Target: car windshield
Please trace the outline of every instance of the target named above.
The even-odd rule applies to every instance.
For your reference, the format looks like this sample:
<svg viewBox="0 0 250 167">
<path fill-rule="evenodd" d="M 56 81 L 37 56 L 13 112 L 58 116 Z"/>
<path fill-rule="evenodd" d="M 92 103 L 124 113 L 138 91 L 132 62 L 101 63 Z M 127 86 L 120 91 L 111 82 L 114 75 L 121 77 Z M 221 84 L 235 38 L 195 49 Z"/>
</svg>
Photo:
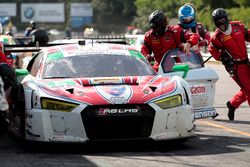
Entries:
<svg viewBox="0 0 250 167">
<path fill-rule="evenodd" d="M 175 64 L 188 64 L 190 69 L 202 68 L 202 57 L 197 54 L 196 53 L 192 51 L 190 55 L 187 55 L 183 52 L 178 49 L 175 49 L 170 51 L 165 54 L 163 59 L 161 63 L 161 65 L 163 69 L 164 73 L 171 72 L 173 71 L 172 68 Z"/>
<path fill-rule="evenodd" d="M 93 77 L 102 77 L 123 76 L 139 76 L 152 75 L 156 75 L 155 71 L 151 68 L 150 64 L 146 61 L 132 56 L 121 55 L 109 54 L 97 54 L 93 55 L 80 55 L 65 57 L 48 62 L 45 66 L 45 70 L 43 73 L 43 78 L 70 78 Z"/>
</svg>

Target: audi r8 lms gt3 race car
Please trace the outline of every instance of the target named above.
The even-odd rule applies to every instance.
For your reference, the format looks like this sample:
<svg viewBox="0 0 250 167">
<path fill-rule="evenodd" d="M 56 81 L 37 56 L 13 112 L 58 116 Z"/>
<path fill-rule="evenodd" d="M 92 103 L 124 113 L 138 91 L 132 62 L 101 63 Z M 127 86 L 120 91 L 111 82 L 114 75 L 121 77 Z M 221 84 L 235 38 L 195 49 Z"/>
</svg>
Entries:
<svg viewBox="0 0 250 167">
<path fill-rule="evenodd" d="M 190 87 L 186 81 L 179 76 L 167 76 L 157 75 L 146 60 L 135 48 L 128 45 L 114 44 L 96 44 L 90 45 L 68 44 L 49 47 L 43 49 L 35 55 L 28 65 L 27 70 L 17 70 L 17 76 L 22 76 L 23 78 L 21 82 L 23 86 L 20 96 L 25 99 L 25 108 L 17 113 L 10 114 L 10 130 L 23 137 L 28 140 L 36 141 L 55 142 L 80 142 L 102 140 L 150 139 L 157 140 L 186 139 L 195 135 L 194 132 L 195 126 Z"/>
<path fill-rule="evenodd" d="M 205 67 L 201 56 L 192 51 L 190 55 L 187 55 L 178 49 L 174 49 L 166 53 L 161 61 L 158 74 L 165 76 L 170 76 L 179 75 L 183 77 L 189 84 L 189 88 L 191 92 L 192 99 L 195 116 L 196 119 L 203 118 L 212 117 L 216 115 L 216 111 L 214 105 L 215 88 L 215 84 L 218 79 L 217 73 L 211 68 Z M 180 66 L 176 66 L 177 63 Z"/>
</svg>

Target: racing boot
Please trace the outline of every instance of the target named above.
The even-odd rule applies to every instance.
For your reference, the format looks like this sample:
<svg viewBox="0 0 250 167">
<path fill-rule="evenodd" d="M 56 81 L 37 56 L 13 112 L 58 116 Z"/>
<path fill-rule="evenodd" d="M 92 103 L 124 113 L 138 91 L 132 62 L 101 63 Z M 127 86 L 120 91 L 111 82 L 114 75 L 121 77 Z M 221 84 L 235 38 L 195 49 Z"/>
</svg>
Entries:
<svg viewBox="0 0 250 167">
<path fill-rule="evenodd" d="M 235 110 L 235 106 L 234 108 L 230 102 L 229 100 L 226 104 L 228 109 L 228 117 L 230 121 L 233 121 L 234 120 Z"/>
<path fill-rule="evenodd" d="M 218 116 L 220 115 L 217 113 L 211 117 L 214 119 Z"/>
</svg>

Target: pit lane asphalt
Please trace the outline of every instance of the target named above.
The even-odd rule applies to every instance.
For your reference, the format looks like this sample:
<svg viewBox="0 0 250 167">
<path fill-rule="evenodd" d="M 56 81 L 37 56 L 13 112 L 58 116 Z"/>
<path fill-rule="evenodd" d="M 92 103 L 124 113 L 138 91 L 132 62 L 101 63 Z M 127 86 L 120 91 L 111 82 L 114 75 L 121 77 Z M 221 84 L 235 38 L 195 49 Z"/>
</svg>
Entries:
<svg viewBox="0 0 250 167">
<path fill-rule="evenodd" d="M 246 102 L 237 111 L 235 117 L 235 121 L 228 121 L 226 107 L 225 105 L 229 98 L 233 96 L 239 88 L 228 75 L 221 64 L 209 62 L 205 65 L 214 68 L 217 72 L 220 78 L 216 86 L 215 108 L 220 115 L 214 120 L 212 119 L 196 120 L 197 127 L 196 131 L 197 137 L 193 138 L 182 144 L 178 143 L 158 142 L 158 143 L 147 141 L 113 142 L 104 142 L 84 144 L 48 145 L 41 144 L 35 145 L 21 142 L 7 133 L 0 137 L 0 167 L 41 167 L 52 166 L 61 167 L 68 166 L 72 167 L 76 166 L 111 167 L 135 167 L 139 166 L 152 167 L 161 167 L 169 166 L 177 167 L 190 166 L 194 167 L 219 166 L 249 166 L 250 162 L 250 111 Z"/>
</svg>

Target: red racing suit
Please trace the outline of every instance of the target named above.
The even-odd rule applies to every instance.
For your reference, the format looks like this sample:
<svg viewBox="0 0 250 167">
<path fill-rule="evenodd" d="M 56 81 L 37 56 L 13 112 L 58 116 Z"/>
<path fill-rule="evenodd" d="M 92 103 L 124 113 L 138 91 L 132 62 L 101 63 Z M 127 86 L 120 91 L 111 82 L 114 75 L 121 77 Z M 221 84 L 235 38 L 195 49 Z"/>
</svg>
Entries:
<svg viewBox="0 0 250 167">
<path fill-rule="evenodd" d="M 233 78 L 235 81 L 240 87 L 240 91 L 236 93 L 236 94 L 230 101 L 233 107 L 238 108 L 241 104 L 247 100 L 249 105 L 250 105 L 250 68 L 245 41 L 246 41 L 250 42 L 250 30 L 245 29 L 244 25 L 241 22 L 237 21 L 233 21 L 229 23 L 231 24 L 232 30 L 231 34 L 227 35 L 223 33 L 217 28 L 214 34 L 212 35 L 209 46 L 208 45 L 208 50 L 216 60 L 220 60 L 220 58 L 225 50 L 232 56 L 233 60 L 233 65 L 234 73 Z"/>
<path fill-rule="evenodd" d="M 0 50 L 0 63 L 4 62 L 7 63 L 8 61 L 5 54 Z"/>
<path fill-rule="evenodd" d="M 0 43 L 0 63 L 6 63 L 11 66 L 13 66 L 13 59 L 11 53 L 9 52 L 5 54 L 4 52 L 3 54 L 3 43 Z"/>
<path fill-rule="evenodd" d="M 197 45 L 192 46 L 191 50 L 195 51 L 198 55 L 202 56 L 200 52 L 200 48 L 204 46 L 207 46 L 209 44 L 210 38 L 210 32 L 206 30 L 202 23 L 198 23 L 200 22 L 196 23 L 196 27 L 192 28 L 190 28 L 186 29 L 182 27 L 184 32 L 187 31 L 194 33 L 198 33 L 200 37 L 199 41 Z M 177 25 L 181 26 L 181 22 L 180 24 Z"/>
<path fill-rule="evenodd" d="M 162 36 L 158 36 L 152 29 L 150 30 L 145 33 L 144 42 L 142 45 L 141 49 L 141 53 L 146 57 L 152 53 L 154 54 L 155 62 L 154 66 L 152 67 L 157 71 L 158 71 L 159 63 L 160 63 L 162 58 L 166 52 L 172 49 L 178 48 L 182 43 L 186 43 L 187 42 L 191 44 L 192 46 L 197 44 L 199 39 L 199 35 L 195 33 L 191 33 L 187 31 L 185 33 L 183 30 L 180 26 L 176 25 L 175 26 L 171 25 L 170 25 L 168 26 L 167 26 L 166 30 Z"/>
</svg>

